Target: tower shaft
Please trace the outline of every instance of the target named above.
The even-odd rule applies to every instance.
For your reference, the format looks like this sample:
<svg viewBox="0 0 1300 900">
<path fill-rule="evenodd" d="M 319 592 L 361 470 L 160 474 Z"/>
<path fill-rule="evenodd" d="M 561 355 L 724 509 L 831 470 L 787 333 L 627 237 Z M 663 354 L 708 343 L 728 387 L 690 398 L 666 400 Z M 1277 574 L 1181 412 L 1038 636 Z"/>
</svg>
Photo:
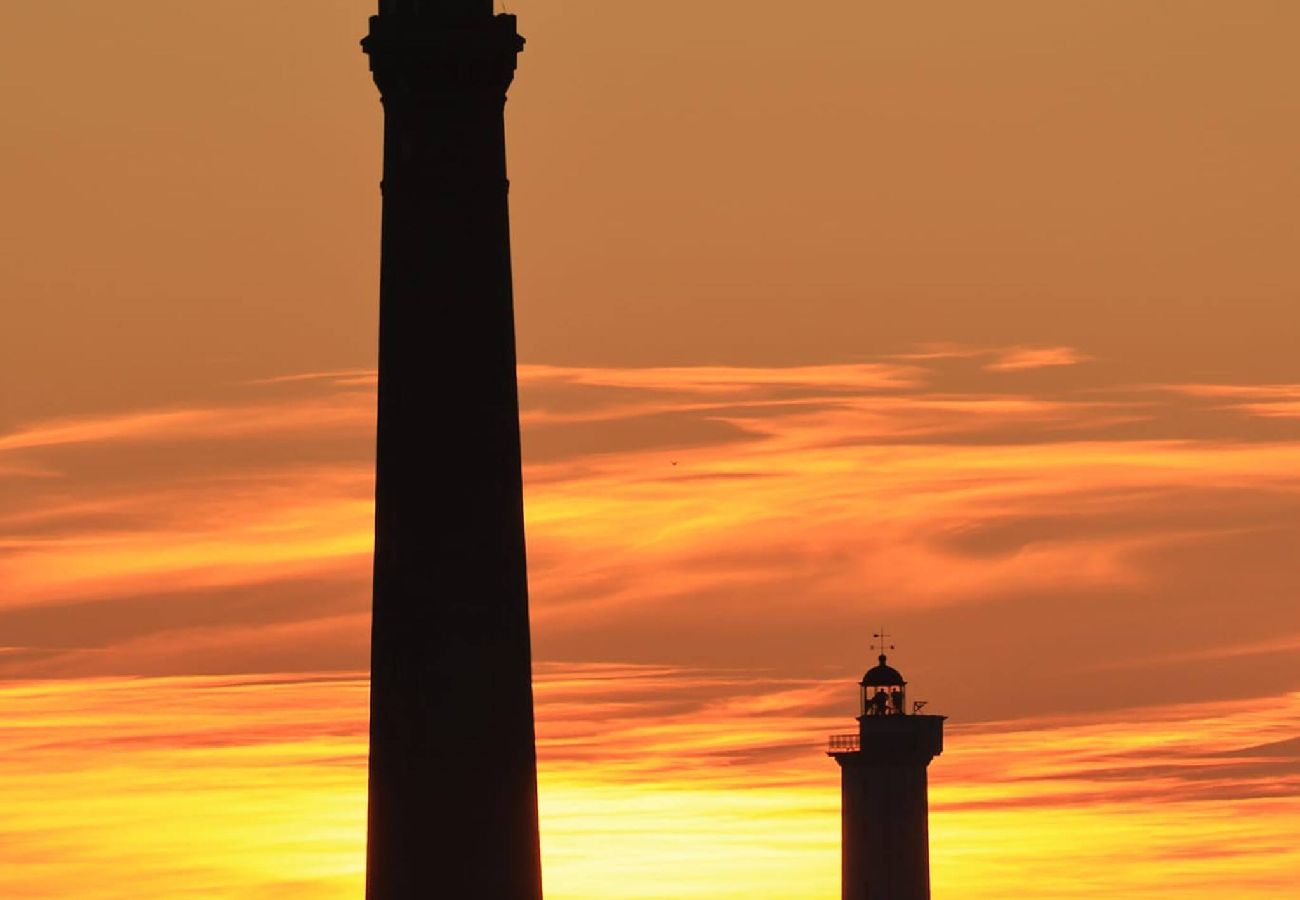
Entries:
<svg viewBox="0 0 1300 900">
<path fill-rule="evenodd" d="M 942 750 L 942 716 L 886 715 L 861 717 L 858 749 L 848 752 L 832 752 L 842 771 L 842 900 L 930 900 L 927 766 Z"/>
<path fill-rule="evenodd" d="M 512 16 L 493 16 L 491 0 L 382 0 L 364 45 L 384 106 L 384 153 L 367 881 L 368 900 L 409 900 L 446 897 L 540 900 L 541 884 L 504 127 L 504 101 L 522 44 Z"/>
</svg>

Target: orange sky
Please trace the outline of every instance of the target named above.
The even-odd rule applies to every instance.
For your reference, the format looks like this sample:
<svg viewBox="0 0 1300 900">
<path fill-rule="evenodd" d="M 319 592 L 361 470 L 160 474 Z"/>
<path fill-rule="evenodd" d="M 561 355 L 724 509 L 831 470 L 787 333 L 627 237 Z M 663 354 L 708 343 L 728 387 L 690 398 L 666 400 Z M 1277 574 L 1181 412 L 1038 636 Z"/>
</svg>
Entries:
<svg viewBox="0 0 1300 900">
<path fill-rule="evenodd" d="M 1281 897 L 1300 877 L 1300 569 L 1300 363 L 1295 359 L 1300 75 L 1292 46 L 1300 9 L 1285 0 L 859 4 L 796 13 L 791 4 L 511 2 L 530 41 L 509 108 L 546 883 L 551 900 L 837 896 L 837 769 L 818 750 L 824 734 L 848 729 L 873 626 L 889 624 L 914 692 L 951 717 L 948 750 L 932 767 L 935 899 L 1116 897 Z M 0 786 L 0 895 L 19 898 L 357 898 L 361 883 L 380 109 L 358 48 L 368 0 L 200 4 L 47 0 L 0 10 L 0 96 L 10 113 L 0 149 L 6 326 L 0 333 Z"/>
</svg>

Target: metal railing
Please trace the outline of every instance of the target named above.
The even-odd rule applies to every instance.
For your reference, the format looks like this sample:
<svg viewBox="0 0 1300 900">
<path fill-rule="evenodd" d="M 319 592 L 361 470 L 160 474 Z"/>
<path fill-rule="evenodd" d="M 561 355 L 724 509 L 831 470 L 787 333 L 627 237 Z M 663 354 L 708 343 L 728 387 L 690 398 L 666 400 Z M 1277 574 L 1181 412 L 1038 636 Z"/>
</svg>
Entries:
<svg viewBox="0 0 1300 900">
<path fill-rule="evenodd" d="M 827 752 L 831 754 L 854 753 L 861 749 L 861 740 L 859 733 L 839 734 L 829 736 Z"/>
</svg>

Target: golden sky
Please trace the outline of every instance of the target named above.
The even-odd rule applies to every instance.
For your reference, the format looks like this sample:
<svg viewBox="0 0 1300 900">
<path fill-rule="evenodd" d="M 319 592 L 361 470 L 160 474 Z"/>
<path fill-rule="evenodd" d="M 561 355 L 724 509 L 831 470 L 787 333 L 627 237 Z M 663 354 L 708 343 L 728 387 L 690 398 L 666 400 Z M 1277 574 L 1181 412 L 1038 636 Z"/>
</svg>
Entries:
<svg viewBox="0 0 1300 900">
<path fill-rule="evenodd" d="M 964 0 L 831 6 L 514 0 L 528 44 L 508 108 L 547 897 L 826 900 L 838 894 L 838 770 L 819 750 L 826 733 L 849 730 L 873 628 L 887 624 L 914 694 L 950 718 L 947 751 L 931 767 L 935 900 L 1278 898 L 1300 881 L 1300 506 L 1300 263 L 1300 70 L 1293 48 L 1300 10 L 1291 0 Z M 0 8 L 1 194 L 0 353 L 0 896 L 19 898 L 338 898 L 361 896 L 381 110 L 358 47 L 369 0 L 45 1 Z"/>
</svg>

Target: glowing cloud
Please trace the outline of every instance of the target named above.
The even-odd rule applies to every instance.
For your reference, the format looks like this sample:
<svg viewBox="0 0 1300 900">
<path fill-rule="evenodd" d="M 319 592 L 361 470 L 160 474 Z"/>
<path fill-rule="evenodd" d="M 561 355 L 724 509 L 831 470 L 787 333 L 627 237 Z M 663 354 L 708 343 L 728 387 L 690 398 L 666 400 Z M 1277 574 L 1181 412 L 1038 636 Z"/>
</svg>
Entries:
<svg viewBox="0 0 1300 900">
<path fill-rule="evenodd" d="M 994 361 L 984 366 L 987 370 L 997 372 L 1015 372 L 1043 368 L 1076 365 L 1087 361 L 1091 358 L 1070 347 L 1047 347 L 1039 348 L 1026 347 L 1012 349 L 1004 352 Z"/>
<path fill-rule="evenodd" d="M 964 900 L 1005 897 L 1031 873 L 1044 899 L 1107 893 L 1143 899 L 1274 896 L 1295 878 L 1296 696 L 1278 696 L 1276 671 L 1294 672 L 1293 549 L 1300 536 L 1299 436 L 1224 438 L 1233 403 L 1289 403 L 1272 388 L 1113 385 L 1079 394 L 1036 388 L 1031 367 L 1015 392 L 938 389 L 950 353 L 928 359 L 787 369 L 526 367 L 521 371 L 548 894 L 561 900 L 834 896 L 837 845 L 835 768 L 820 756 L 821 739 L 851 722 L 853 682 L 877 618 L 926 640 L 907 644 L 904 665 L 919 691 L 955 718 L 948 752 L 933 770 L 935 891 Z M 47 897 L 178 896 L 197 883 L 212 897 L 352 897 L 359 888 L 364 787 L 365 682 L 371 486 L 369 373 L 344 371 L 243 385 L 240 402 L 35 423 L 0 439 L 0 484 L 12 499 L 0 515 L 0 671 L 7 678 L 0 772 L 11 815 L 0 831 L 21 864 L 0 874 L 0 894 L 48 884 Z M 113 883 L 85 885 L 84 868 L 115 872 Z M 1207 703 L 1224 688 L 1263 700 Z M 1100 644 L 1093 621 L 1125 621 Z M 1240 612 L 1225 626 L 1224 597 Z"/>
</svg>

